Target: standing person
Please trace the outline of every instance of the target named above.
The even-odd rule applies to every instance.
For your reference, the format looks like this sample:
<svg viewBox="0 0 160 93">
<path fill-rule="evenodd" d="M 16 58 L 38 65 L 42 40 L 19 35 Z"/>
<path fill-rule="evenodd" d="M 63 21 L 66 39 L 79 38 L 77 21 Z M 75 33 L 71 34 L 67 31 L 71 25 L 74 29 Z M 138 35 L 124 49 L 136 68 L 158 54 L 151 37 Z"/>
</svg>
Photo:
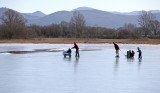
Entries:
<svg viewBox="0 0 160 93">
<path fill-rule="evenodd" d="M 115 43 L 113 42 L 116 52 L 116 57 L 119 57 L 119 46 Z"/>
<path fill-rule="evenodd" d="M 74 42 L 74 47 L 72 47 L 72 49 L 75 48 L 76 50 L 76 55 L 74 56 L 79 57 L 79 49 L 78 45 Z"/>
<path fill-rule="evenodd" d="M 138 51 L 136 52 L 139 52 L 138 58 L 142 58 L 142 52 L 139 47 L 137 47 Z"/>
</svg>

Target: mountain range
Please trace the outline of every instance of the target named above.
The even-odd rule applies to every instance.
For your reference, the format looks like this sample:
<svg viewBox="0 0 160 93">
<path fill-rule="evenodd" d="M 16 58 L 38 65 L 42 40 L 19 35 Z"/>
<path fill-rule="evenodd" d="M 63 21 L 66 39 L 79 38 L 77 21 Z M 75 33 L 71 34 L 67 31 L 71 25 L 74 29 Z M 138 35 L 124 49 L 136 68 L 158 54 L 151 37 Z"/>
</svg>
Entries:
<svg viewBox="0 0 160 93">
<path fill-rule="evenodd" d="M 36 24 L 36 25 L 40 25 L 44 26 L 45 25 L 49 25 L 54 23 L 58 24 L 62 21 L 64 21 L 69 22 L 71 17 L 72 16 L 74 11 L 79 11 L 85 18 L 87 27 L 88 26 L 97 26 L 111 28 L 118 28 L 124 26 L 122 25 L 127 24 L 129 23 L 134 24 L 138 26 L 138 22 L 137 19 L 140 11 L 136 11 L 124 13 L 120 12 L 109 12 L 100 10 L 87 7 L 81 7 L 74 9 L 71 11 L 59 11 L 49 14 L 48 15 L 41 12 L 42 11 L 37 11 L 33 13 L 21 13 L 28 21 L 27 20 L 27 25 Z M 160 10 L 153 10 L 151 11 L 155 16 L 156 14 L 156 19 L 160 21 Z M 3 13 L 9 9 L 7 8 L 0 8 L 0 15 L 1 17 Z"/>
</svg>

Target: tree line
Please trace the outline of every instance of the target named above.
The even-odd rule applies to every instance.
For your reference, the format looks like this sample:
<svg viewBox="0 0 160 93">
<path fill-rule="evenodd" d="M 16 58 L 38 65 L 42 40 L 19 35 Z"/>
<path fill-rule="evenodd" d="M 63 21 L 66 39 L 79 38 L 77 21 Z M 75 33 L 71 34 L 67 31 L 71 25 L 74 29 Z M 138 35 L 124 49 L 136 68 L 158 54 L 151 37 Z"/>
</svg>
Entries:
<svg viewBox="0 0 160 93">
<path fill-rule="evenodd" d="M 93 26 L 95 27 L 87 26 L 86 27 L 86 22 L 84 17 L 80 12 L 76 11 L 74 11 L 73 15 L 70 20 L 70 22 L 67 22 L 63 21 L 59 24 L 52 24 L 47 26 L 29 25 L 31 26 L 26 25 L 27 20 L 19 13 L 13 10 L 9 9 L 0 17 L 1 21 L 2 19 L 2 23 L 0 26 L 0 39 L 21 39 L 40 38 L 92 38 L 111 39 L 131 39 L 148 38 L 156 38 L 160 39 L 160 23 L 159 21 L 155 19 L 155 17 L 151 12 L 143 11 L 142 11 L 138 17 L 138 22 L 140 26 L 138 28 L 136 25 L 132 24 L 124 24 L 124 26 L 117 29 L 113 29 L 104 27 Z"/>
</svg>

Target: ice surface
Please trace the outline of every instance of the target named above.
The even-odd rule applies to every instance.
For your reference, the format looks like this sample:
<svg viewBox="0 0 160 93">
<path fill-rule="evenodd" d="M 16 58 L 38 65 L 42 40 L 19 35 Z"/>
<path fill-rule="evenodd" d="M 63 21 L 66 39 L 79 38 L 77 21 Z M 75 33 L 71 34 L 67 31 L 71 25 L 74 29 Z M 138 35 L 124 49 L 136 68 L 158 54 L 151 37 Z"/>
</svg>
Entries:
<svg viewBox="0 0 160 93">
<path fill-rule="evenodd" d="M 131 44 L 119 44 L 121 51 L 119 51 L 120 55 L 120 58 L 115 58 L 115 52 L 113 44 L 85 44 L 81 43 L 77 45 L 79 45 L 80 49 L 80 57 L 75 57 L 75 49 L 72 49 L 72 58 L 67 58 L 69 57 L 63 58 L 62 51 L 56 52 L 51 52 L 47 50 L 66 50 L 69 48 L 73 47 L 73 44 L 0 44 L 0 52 L 5 52 L 0 54 L 0 93 L 160 93 L 160 74 L 159 76 L 160 70 L 160 45 L 153 45 Z M 136 53 L 134 59 L 128 59 L 122 54 L 126 54 L 126 50 L 134 50 Z M 5 54 L 9 51 L 34 51 L 39 49 L 39 52 L 32 53 L 14 54 L 11 53 Z M 138 59 L 137 47 L 140 47 L 142 51 L 142 59 Z M 41 50 L 46 50 L 45 52 Z"/>
</svg>

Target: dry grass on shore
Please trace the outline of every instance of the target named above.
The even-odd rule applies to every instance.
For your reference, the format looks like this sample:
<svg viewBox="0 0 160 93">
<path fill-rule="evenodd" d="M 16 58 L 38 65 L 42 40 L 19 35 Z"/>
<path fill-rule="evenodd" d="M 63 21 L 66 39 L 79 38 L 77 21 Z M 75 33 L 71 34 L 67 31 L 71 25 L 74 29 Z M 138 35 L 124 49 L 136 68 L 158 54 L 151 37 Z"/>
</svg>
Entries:
<svg viewBox="0 0 160 93">
<path fill-rule="evenodd" d="M 20 39 L 4 40 L 0 40 L 0 43 L 50 43 L 65 44 L 72 44 L 73 42 L 82 43 L 89 43 L 93 44 L 104 43 L 111 43 L 113 42 L 125 44 L 160 44 L 160 39 L 87 39 L 77 38 L 79 39 L 75 38 L 38 38 L 34 39 Z"/>
</svg>

